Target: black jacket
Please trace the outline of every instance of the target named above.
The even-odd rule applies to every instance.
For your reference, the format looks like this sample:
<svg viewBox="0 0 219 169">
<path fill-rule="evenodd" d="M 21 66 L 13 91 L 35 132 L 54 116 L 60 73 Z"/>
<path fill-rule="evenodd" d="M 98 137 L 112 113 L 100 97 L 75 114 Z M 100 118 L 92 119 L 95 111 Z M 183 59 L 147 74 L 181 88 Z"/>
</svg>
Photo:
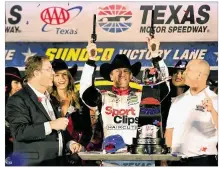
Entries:
<svg viewBox="0 0 219 169">
<path fill-rule="evenodd" d="M 73 122 L 73 135 L 71 135 L 71 139 L 79 143 L 83 146 L 86 147 L 90 140 L 92 135 L 92 130 L 90 116 L 90 111 L 88 107 L 84 105 L 80 98 L 79 102 L 81 107 L 80 110 L 78 110 L 70 115 Z M 53 104 L 56 111 L 58 111 L 60 106 L 60 102 L 53 96 L 51 94 L 51 101 Z M 77 133 L 82 133 L 82 136 L 79 141 L 78 138 L 73 136 L 75 136 L 79 134 Z M 73 104 L 72 106 L 74 106 Z"/>
<path fill-rule="evenodd" d="M 55 165 L 57 161 L 55 160 L 58 156 L 59 144 L 57 131 L 53 130 L 52 133 L 46 136 L 45 133 L 44 123 L 52 120 L 51 119 L 41 103 L 38 100 L 37 96 L 31 88 L 27 84 L 22 89 L 9 98 L 6 107 L 6 118 L 10 124 L 10 128 L 12 135 L 14 139 L 13 146 L 14 144 L 14 154 L 15 160 L 18 164 L 16 165 Z M 62 132 L 63 140 L 63 150 L 65 150 L 65 143 L 71 139 L 66 132 Z M 54 108 L 53 109 L 57 119 L 61 116 L 59 112 Z"/>
</svg>

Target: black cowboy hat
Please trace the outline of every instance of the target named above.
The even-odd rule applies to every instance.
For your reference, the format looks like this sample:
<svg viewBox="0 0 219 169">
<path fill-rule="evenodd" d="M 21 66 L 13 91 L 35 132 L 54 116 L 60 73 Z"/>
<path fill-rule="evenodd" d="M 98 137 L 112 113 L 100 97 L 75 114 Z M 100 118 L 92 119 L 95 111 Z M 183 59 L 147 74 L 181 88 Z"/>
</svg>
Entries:
<svg viewBox="0 0 219 169">
<path fill-rule="evenodd" d="M 69 70 L 69 71 L 72 76 L 72 77 L 76 77 L 75 76 L 77 72 L 77 68 L 78 68 L 77 64 L 75 64 L 70 68 L 68 69 L 68 67 L 66 63 L 61 59 L 55 59 L 52 63 L 53 70 L 56 72 L 61 70 Z"/>
<path fill-rule="evenodd" d="M 185 70 L 188 63 L 188 61 L 184 60 L 179 60 L 175 65 L 174 67 L 168 67 L 170 75 L 174 74 L 177 70 Z"/>
<path fill-rule="evenodd" d="M 6 67 L 5 70 L 5 92 L 7 93 L 11 91 L 11 82 L 14 80 L 22 83 L 22 79 L 19 69 L 15 67 Z"/>
<path fill-rule="evenodd" d="M 84 92 L 82 96 L 82 98 L 86 105 L 90 106 L 91 107 L 95 107 L 101 104 L 101 93 L 95 88 L 97 87 L 91 86 L 87 88 Z"/>
<path fill-rule="evenodd" d="M 105 63 L 100 66 L 100 75 L 105 79 L 111 81 L 110 76 L 111 71 L 115 69 L 122 68 L 126 68 L 130 69 L 130 72 L 131 70 L 133 76 L 137 76 L 141 69 L 141 63 L 139 62 L 137 62 L 132 65 L 131 65 L 129 60 L 127 56 L 124 54 L 117 54 L 114 59 L 111 63 L 112 64 L 108 63 Z"/>
<path fill-rule="evenodd" d="M 10 81 L 15 80 L 21 82 L 22 80 L 22 79 L 19 69 L 15 67 L 6 67 L 5 70 L 5 74 L 6 80 L 12 80 Z"/>
</svg>

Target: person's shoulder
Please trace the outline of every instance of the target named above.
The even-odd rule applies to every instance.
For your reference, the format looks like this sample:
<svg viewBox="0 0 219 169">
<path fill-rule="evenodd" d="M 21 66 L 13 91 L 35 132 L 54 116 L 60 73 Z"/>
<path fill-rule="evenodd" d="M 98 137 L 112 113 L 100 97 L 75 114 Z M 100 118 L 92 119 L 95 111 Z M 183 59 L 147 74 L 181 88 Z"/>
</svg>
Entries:
<svg viewBox="0 0 219 169">
<path fill-rule="evenodd" d="M 27 96 L 26 91 L 25 93 L 24 89 L 22 89 L 20 90 L 8 98 L 7 104 L 16 104 L 16 103 L 21 101 L 25 99 L 29 99 L 25 96 Z"/>
<path fill-rule="evenodd" d="M 207 88 L 206 92 L 207 90 L 207 93 L 211 99 L 216 100 L 218 99 L 218 95 L 214 92 L 211 90 L 209 89 L 211 88 Z"/>
<path fill-rule="evenodd" d="M 23 97 L 27 95 L 27 93 L 26 93 L 24 88 L 21 89 L 17 92 L 10 97 Z"/>
<path fill-rule="evenodd" d="M 207 93 L 213 96 L 218 96 L 214 91 L 210 90 L 209 86 L 207 89 Z"/>
<path fill-rule="evenodd" d="M 188 92 L 190 91 L 186 91 L 186 92 L 182 94 L 177 96 L 176 98 L 175 96 L 173 103 L 176 104 L 177 104 L 181 101 L 187 98 L 187 97 L 189 93 Z"/>
</svg>

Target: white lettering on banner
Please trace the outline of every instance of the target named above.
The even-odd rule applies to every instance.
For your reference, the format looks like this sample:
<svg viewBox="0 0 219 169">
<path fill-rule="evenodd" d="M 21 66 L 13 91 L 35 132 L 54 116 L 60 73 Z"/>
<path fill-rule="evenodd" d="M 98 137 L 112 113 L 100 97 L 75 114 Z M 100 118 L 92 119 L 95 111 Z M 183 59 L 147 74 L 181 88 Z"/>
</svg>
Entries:
<svg viewBox="0 0 219 169">
<path fill-rule="evenodd" d="M 185 50 L 181 56 L 180 58 L 183 59 L 187 59 L 189 56 L 189 50 Z"/>
<path fill-rule="evenodd" d="M 187 59 L 191 60 L 192 59 L 204 59 L 205 56 L 207 52 L 207 49 L 200 49 L 191 51 L 188 49 L 184 50 L 182 54 L 179 57 L 179 49 L 176 49 L 173 55 L 173 60 L 178 60 Z M 129 59 L 132 60 L 151 60 L 152 57 L 150 52 L 148 50 L 134 49 L 135 50 L 129 49 L 120 49 L 119 53 L 122 54 L 126 54 Z M 164 61 L 166 59 L 171 52 L 173 50 L 169 50 L 165 49 L 166 50 L 160 50 L 159 49 L 158 54 L 163 57 Z"/>
<path fill-rule="evenodd" d="M 163 59 L 165 60 L 169 54 L 172 50 L 164 50 L 164 54 Z"/>
<path fill-rule="evenodd" d="M 203 49 L 205 50 L 201 50 L 197 59 L 204 59 L 205 54 L 207 53 L 207 49 Z M 202 58 L 202 56 L 203 56 L 203 57 Z"/>
<path fill-rule="evenodd" d="M 149 52 L 146 48 L 145 50 L 137 49 L 131 50 L 133 49 L 122 49 L 118 52 L 121 54 L 126 54 L 127 56 L 130 60 L 134 60 L 138 59 L 139 60 L 145 59 L 147 60 L 151 60 L 152 57 L 150 51 Z M 166 50 L 160 50 L 158 51 L 158 55 L 162 56 L 164 60 L 166 59 L 169 54 L 172 50 L 168 50 L 164 49 Z M 145 58 L 142 57 L 146 56 L 145 57 Z"/>
<path fill-rule="evenodd" d="M 151 53 L 149 51 L 145 49 L 146 50 L 142 50 L 134 49 L 136 50 L 128 49 L 120 49 L 119 53 L 122 54 L 128 55 L 127 56 L 130 60 L 134 60 L 137 59 L 142 60 L 143 58 L 143 56 L 145 56 Z M 136 53 L 139 54 L 140 52 L 139 58 L 137 58 L 138 54 L 137 56 Z M 135 58 L 134 56 L 135 54 Z"/>
<path fill-rule="evenodd" d="M 141 53 L 139 57 L 139 60 L 142 60 L 143 57 L 147 51 L 148 50 L 140 50 Z"/>
<path fill-rule="evenodd" d="M 207 53 L 207 49 L 196 50 L 189 52 L 189 50 L 185 50 L 181 56 L 178 56 L 179 50 L 177 49 L 174 54 L 173 59 L 174 60 L 180 60 L 187 59 L 185 60 L 190 59 L 188 60 L 195 59 L 204 59 L 205 54 Z"/>
<path fill-rule="evenodd" d="M 177 57 L 179 52 L 179 49 L 177 49 L 174 54 L 173 56 L 173 60 L 178 60 L 180 58 Z"/>
<path fill-rule="evenodd" d="M 145 57 L 146 60 L 151 60 L 152 58 L 151 53 L 148 51 Z"/>
<path fill-rule="evenodd" d="M 131 54 L 129 56 L 130 59 L 133 60 L 137 59 L 138 55 L 135 55 L 139 53 L 139 50 L 132 50 Z"/>
<path fill-rule="evenodd" d="M 16 50 L 5 50 L 5 60 L 12 60 L 14 55 L 15 55 Z"/>
</svg>

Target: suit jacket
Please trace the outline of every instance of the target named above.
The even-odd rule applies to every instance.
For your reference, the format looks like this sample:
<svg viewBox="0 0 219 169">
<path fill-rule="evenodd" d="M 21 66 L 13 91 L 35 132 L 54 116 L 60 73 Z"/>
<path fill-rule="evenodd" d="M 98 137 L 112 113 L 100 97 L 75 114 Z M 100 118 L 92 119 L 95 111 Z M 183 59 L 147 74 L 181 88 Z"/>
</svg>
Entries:
<svg viewBox="0 0 219 169">
<path fill-rule="evenodd" d="M 52 120 L 51 119 L 41 103 L 38 100 L 37 96 L 31 88 L 27 84 L 22 89 L 9 98 L 8 102 L 6 106 L 6 118 L 9 122 L 12 135 L 14 139 L 14 150 L 13 148 L 14 153 L 15 163 L 19 161 L 18 165 L 53 165 L 57 162 L 56 158 L 58 157 L 59 145 L 59 140 L 57 131 L 53 130 L 51 134 L 45 135 L 44 123 Z M 70 140 L 69 136 L 62 132 L 63 140 L 63 151 L 65 148 L 65 142 Z M 61 117 L 61 114 L 53 107 L 56 118 Z"/>
</svg>

